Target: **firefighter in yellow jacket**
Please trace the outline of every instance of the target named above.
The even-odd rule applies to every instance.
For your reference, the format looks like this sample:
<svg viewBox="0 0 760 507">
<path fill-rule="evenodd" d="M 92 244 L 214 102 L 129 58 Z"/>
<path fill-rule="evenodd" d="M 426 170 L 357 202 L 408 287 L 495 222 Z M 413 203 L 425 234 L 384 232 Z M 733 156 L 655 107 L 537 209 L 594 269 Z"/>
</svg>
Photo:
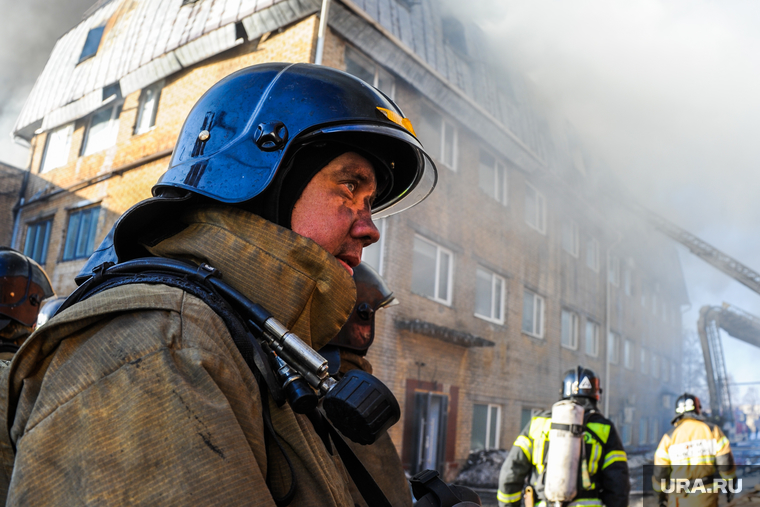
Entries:
<svg viewBox="0 0 760 507">
<path fill-rule="evenodd" d="M 685 393 L 677 398 L 675 410 L 676 415 L 672 422 L 674 427 L 663 436 L 655 453 L 653 483 L 654 490 L 660 494 L 660 506 L 716 507 L 718 503 L 720 492 L 726 492 L 729 502 L 733 497 L 735 474 L 736 470 L 728 439 L 717 425 L 704 420 L 701 414 L 701 406 L 699 398 L 692 394 Z"/>
<path fill-rule="evenodd" d="M 310 416 L 274 398 L 287 385 L 273 383 L 266 361 L 279 359 L 268 353 L 261 363 L 251 359 L 253 330 L 212 297 L 192 293 L 208 276 L 221 280 L 249 304 L 257 303 L 303 340 L 304 354 L 321 348 L 337 335 L 354 306 L 356 293 L 351 271 L 360 263 L 362 249 L 380 239 L 372 214 L 398 212 L 426 198 L 436 181 L 435 168 L 415 137 L 410 122 L 390 99 L 352 76 L 330 68 L 306 64 L 271 63 L 240 70 L 213 86 L 195 105 L 184 124 L 167 170 L 153 189 L 154 197 L 132 207 L 114 227 L 112 250 L 106 241 L 88 264 L 96 268 L 82 287 L 106 277 L 115 252 L 116 267 L 145 263 L 191 266 L 191 274 L 182 282 L 159 273 L 150 282 L 113 285 L 62 310 L 28 339 L 11 364 L 8 389 L 0 393 L 0 414 L 7 414 L 0 427 L 0 496 L 7 491 L 7 505 L 244 505 L 251 506 L 354 507 L 343 457 L 325 445 Z"/>
<path fill-rule="evenodd" d="M 627 457 L 614 425 L 597 410 L 597 403 L 602 391 L 598 377 L 592 370 L 580 367 L 566 372 L 560 392 L 562 399 L 570 399 L 584 407 L 583 423 L 584 428 L 581 460 L 585 458 L 586 464 L 580 466 L 588 473 L 578 473 L 577 495 L 568 506 L 589 507 L 627 507 L 630 488 Z M 501 468 L 497 497 L 500 507 L 518 507 L 523 497 L 523 489 L 527 477 L 535 498 L 526 499 L 525 505 L 533 504 L 539 507 L 546 507 L 546 497 L 544 493 L 546 459 L 550 445 L 549 434 L 552 424 L 551 411 L 545 411 L 532 419 L 517 438 Z"/>
</svg>

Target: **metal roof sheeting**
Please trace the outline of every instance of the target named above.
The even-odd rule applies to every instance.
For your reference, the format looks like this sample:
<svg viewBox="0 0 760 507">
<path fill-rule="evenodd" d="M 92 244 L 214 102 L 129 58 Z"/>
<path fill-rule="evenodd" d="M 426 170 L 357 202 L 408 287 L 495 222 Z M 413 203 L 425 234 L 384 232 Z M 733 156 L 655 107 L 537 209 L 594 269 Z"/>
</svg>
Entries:
<svg viewBox="0 0 760 507">
<path fill-rule="evenodd" d="M 22 110 L 14 128 L 15 134 L 30 140 L 37 128 L 50 129 L 86 115 L 102 106 L 102 88 L 119 81 L 124 96 L 171 74 L 230 48 L 241 41 L 236 40 L 235 22 L 242 22 L 250 39 L 258 38 L 264 33 L 295 21 L 318 10 L 320 0 L 204 0 L 182 6 L 183 0 L 111 0 L 97 3 L 84 20 L 58 40 L 43 71 L 38 78 Z M 97 55 L 78 64 L 79 55 L 91 28 L 106 26 Z"/>
</svg>

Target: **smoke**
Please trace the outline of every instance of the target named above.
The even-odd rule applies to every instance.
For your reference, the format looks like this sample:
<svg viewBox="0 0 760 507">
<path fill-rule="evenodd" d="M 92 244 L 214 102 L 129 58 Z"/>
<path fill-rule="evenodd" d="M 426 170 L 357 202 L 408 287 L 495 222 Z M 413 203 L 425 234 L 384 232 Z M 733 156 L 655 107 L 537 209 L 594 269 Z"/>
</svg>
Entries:
<svg viewBox="0 0 760 507">
<path fill-rule="evenodd" d="M 10 134 L 16 119 L 37 77 L 41 72 L 57 39 L 81 20 L 83 12 L 93 4 L 95 0 L 67 0 L 63 2 L 52 2 L 48 0 L 25 0 L 21 2 L 10 0 L 0 0 L 0 12 L 5 13 L 0 19 L 0 160 L 21 167 L 26 166 L 27 150 L 12 142 Z"/>
<path fill-rule="evenodd" d="M 584 145 L 611 170 L 639 202 L 695 234 L 754 269 L 760 272 L 760 239 L 756 226 L 760 221 L 760 152 L 757 148 L 760 131 L 760 45 L 760 4 L 746 1 L 711 2 L 704 0 L 640 0 L 633 2 L 530 0 L 475 0 L 467 2 L 448 0 L 448 7 L 461 18 L 473 21 L 484 30 L 505 65 L 527 77 L 542 109 L 570 121 Z M 692 305 L 683 320 L 685 327 L 694 329 L 700 306 L 727 301 L 760 315 L 760 297 L 692 255 L 685 248 L 679 248 Z M 758 380 L 753 370 L 745 368 L 734 373 L 738 381 Z M 728 366 L 744 364 L 733 352 L 734 344 L 727 344 Z"/>
</svg>

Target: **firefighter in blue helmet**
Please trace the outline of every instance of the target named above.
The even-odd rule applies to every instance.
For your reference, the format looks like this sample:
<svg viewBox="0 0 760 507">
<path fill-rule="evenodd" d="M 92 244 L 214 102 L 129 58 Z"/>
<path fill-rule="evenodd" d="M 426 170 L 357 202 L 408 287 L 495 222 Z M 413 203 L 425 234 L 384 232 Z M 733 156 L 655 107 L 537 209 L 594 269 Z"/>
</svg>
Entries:
<svg viewBox="0 0 760 507">
<path fill-rule="evenodd" d="M 216 84 L 195 104 L 183 126 L 169 166 L 152 191 L 154 196 L 127 211 L 89 262 L 80 291 L 25 346 L 10 376 L 9 396 L 1 413 L 11 414 L 9 448 L 16 449 L 15 460 L 0 469 L 13 471 L 7 498 L 9 505 L 98 503 L 112 505 L 246 505 L 353 506 L 346 468 L 331 435 L 315 429 L 324 421 L 301 405 L 283 402 L 282 392 L 300 381 L 286 363 L 286 350 L 311 358 L 339 332 L 355 305 L 355 286 L 350 274 L 360 261 L 362 249 L 380 238 L 372 219 L 400 211 L 425 199 L 436 183 L 436 170 L 401 110 L 382 93 L 344 72 L 307 64 L 272 63 L 242 69 Z M 251 335 L 270 337 L 281 327 L 256 328 L 254 302 L 303 340 L 277 352 Z M 119 277 L 119 269 L 145 265 L 156 269 Z M 215 291 L 224 284 L 226 297 Z M 188 276 L 174 276 L 189 267 Z M 173 265 L 172 274 L 160 270 Z"/>
<path fill-rule="evenodd" d="M 562 400 L 570 400 L 584 408 L 581 450 L 577 469 L 570 476 L 577 476 L 576 494 L 569 506 L 584 507 L 588 506 L 627 507 L 630 488 L 627 458 L 622 443 L 613 424 L 600 413 L 597 406 L 602 391 L 599 379 L 592 370 L 580 367 L 566 372 L 560 391 Z M 552 426 L 552 411 L 548 410 L 532 418 L 515 441 L 501 469 L 497 495 L 500 507 L 518 506 L 523 499 L 523 490 L 527 478 L 530 486 L 526 490 L 530 496 L 524 500 L 524 504 L 545 507 L 547 503 L 544 487 L 547 457 L 552 444 L 548 439 Z"/>
</svg>

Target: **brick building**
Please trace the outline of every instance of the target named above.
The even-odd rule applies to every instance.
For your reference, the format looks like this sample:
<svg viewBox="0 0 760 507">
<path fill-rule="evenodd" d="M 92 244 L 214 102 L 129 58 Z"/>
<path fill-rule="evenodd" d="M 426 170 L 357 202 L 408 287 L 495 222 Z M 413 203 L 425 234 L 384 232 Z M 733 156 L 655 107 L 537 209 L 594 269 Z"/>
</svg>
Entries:
<svg viewBox="0 0 760 507">
<path fill-rule="evenodd" d="M 620 205 L 624 200 L 608 169 L 592 161 L 568 129 L 551 122 L 532 106 L 528 86 L 509 69 L 484 63 L 487 45 L 477 27 L 461 24 L 434 0 L 334 0 L 331 5 L 322 63 L 353 73 L 392 96 L 404 110 L 439 167 L 439 187 L 426 202 L 408 212 L 379 221 L 383 240 L 365 252 L 365 259 L 380 270 L 403 304 L 380 313 L 375 345 L 369 355 L 377 374 L 395 391 L 402 407 L 402 421 L 390 430 L 408 469 L 439 468 L 453 474 L 472 449 L 507 448 L 532 412 L 555 402 L 563 371 L 583 363 L 601 374 L 609 404 L 606 410 L 619 425 L 628 447 L 650 448 L 658 440 L 672 408 L 669 399 L 679 388 L 680 306 L 688 302 L 676 251 Z M 30 178 L 18 218 L 15 248 L 34 253 L 50 274 L 57 292 L 65 294 L 74 289 L 73 277 L 122 212 L 144 197 L 166 167 L 184 117 L 202 93 L 221 78 L 241 68 L 266 61 L 314 62 L 319 20 L 320 0 L 99 0 L 56 45 L 17 122 L 14 134 L 31 142 Z"/>
<path fill-rule="evenodd" d="M 17 207 L 24 191 L 25 178 L 28 174 L 26 171 L 0 162 L 0 246 L 8 246 L 12 243 L 13 231 L 14 217 L 18 208 Z"/>
</svg>

